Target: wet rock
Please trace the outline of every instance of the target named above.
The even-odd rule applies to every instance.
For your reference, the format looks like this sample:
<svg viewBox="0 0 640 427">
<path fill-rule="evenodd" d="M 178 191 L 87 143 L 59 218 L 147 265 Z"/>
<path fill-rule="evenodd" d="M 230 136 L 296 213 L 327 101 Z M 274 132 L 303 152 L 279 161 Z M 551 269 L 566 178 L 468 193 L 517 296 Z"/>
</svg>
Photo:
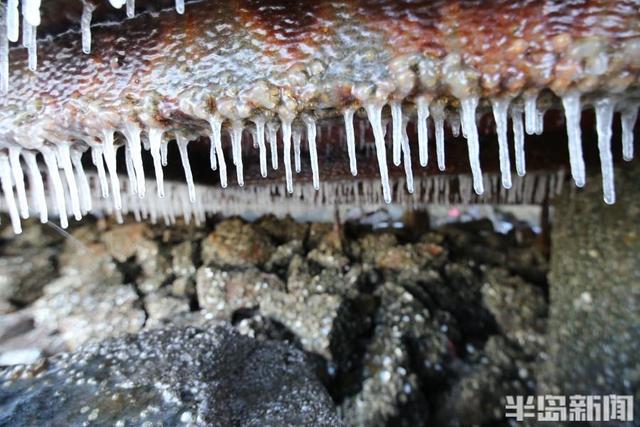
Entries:
<svg viewBox="0 0 640 427">
<path fill-rule="evenodd" d="M 368 234 L 360 239 L 358 241 L 358 247 L 353 250 L 358 254 L 363 263 L 368 263 L 374 265 L 376 264 L 376 260 L 398 244 L 396 236 L 390 233 L 386 233 L 372 234 Z"/>
<path fill-rule="evenodd" d="M 446 329 L 436 321 L 422 303 L 402 287 L 388 281 L 375 291 L 380 301 L 374 320 L 375 326 L 371 340 L 366 349 L 363 363 L 364 369 L 362 387 L 356 394 L 348 397 L 343 404 L 343 410 L 347 424 L 361 426 L 383 426 L 393 422 L 396 418 L 401 419 L 404 425 L 421 425 L 428 416 L 428 404 L 420 388 L 419 376 L 427 376 L 427 371 L 431 372 L 431 377 L 441 376 L 449 353 L 449 340 L 447 333 L 454 333 L 455 325 L 447 325 Z"/>
<path fill-rule="evenodd" d="M 543 339 L 546 323 L 547 308 L 543 293 L 541 289 L 527 283 L 518 276 L 510 275 L 506 270 L 498 269 L 489 269 L 485 274 L 485 282 L 481 290 L 484 304 L 494 317 L 499 328 L 505 335 L 533 354 L 537 354 L 542 348 Z"/>
<path fill-rule="evenodd" d="M 434 418 L 436 425 L 449 426 L 484 425 L 491 425 L 504 421 L 505 395 L 535 395 L 534 386 L 527 378 L 527 370 L 525 364 L 531 370 L 534 365 L 521 363 L 520 370 L 516 361 L 524 356 L 513 349 L 505 339 L 499 336 L 491 336 L 487 342 L 484 350 L 475 354 L 469 362 L 458 364 L 455 368 L 455 376 L 459 378 L 453 385 L 450 390 L 437 405 L 438 411 Z"/>
<path fill-rule="evenodd" d="M 0 316 L 0 344 L 14 337 L 32 330 L 34 326 L 34 322 L 32 314 L 27 310 L 22 310 Z"/>
<path fill-rule="evenodd" d="M 36 325 L 53 329 L 58 329 L 66 344 L 73 350 L 90 339 L 99 339 L 139 331 L 145 323 L 145 314 L 141 307 L 140 299 L 132 285 L 118 283 L 119 277 L 84 277 L 80 275 L 74 276 L 64 276 L 52 282 L 45 287 L 44 294 L 33 306 L 33 312 Z"/>
<path fill-rule="evenodd" d="M 0 237 L 3 243 L 1 251 L 3 255 L 16 256 L 20 255 L 35 248 L 41 248 L 57 246 L 65 239 L 64 235 L 51 226 L 45 225 L 34 219 L 23 220 L 23 232 L 19 235 L 15 235 L 11 227 L 3 227 L 0 232 Z M 3 221 L 3 225 L 8 223 Z"/>
<path fill-rule="evenodd" d="M 333 269 L 344 269 L 350 262 L 349 258 L 345 255 L 343 251 L 342 236 L 339 231 L 332 229 L 320 238 L 315 248 L 314 248 L 308 253 L 307 258 L 322 268 Z"/>
<path fill-rule="evenodd" d="M 155 330 L 87 346 L 75 353 L 55 357 L 44 363 L 7 370 L 3 373 L 0 390 L 0 425 L 78 425 L 89 422 L 101 425 L 150 424 L 236 425 L 251 426 L 276 425 L 301 425 L 334 426 L 341 425 L 332 401 L 309 367 L 303 353 L 282 343 L 258 341 L 240 335 L 225 327 L 203 329 L 189 327 Z"/>
<path fill-rule="evenodd" d="M 237 310 L 244 309 L 252 309 L 258 307 L 268 294 L 285 291 L 286 287 L 280 278 L 272 274 L 262 272 L 254 268 L 242 271 L 223 271 L 212 267 L 204 266 L 197 271 L 196 286 L 200 306 L 213 314 L 216 318 L 225 319 L 231 319 L 232 314 Z"/>
<path fill-rule="evenodd" d="M 20 306 L 30 304 L 42 295 L 43 286 L 57 275 L 57 271 L 55 261 L 56 250 L 52 248 L 32 248 L 26 249 L 17 255 L 0 257 L 0 298 L 4 299 Z"/>
<path fill-rule="evenodd" d="M 334 225 L 329 223 L 324 223 L 314 222 L 309 225 L 306 243 L 306 246 L 311 250 L 317 247 L 324 237 L 326 235 L 334 230 Z"/>
<path fill-rule="evenodd" d="M 179 298 L 183 298 L 189 300 L 193 298 L 196 294 L 195 281 L 192 277 L 178 277 L 172 282 L 171 287 L 171 294 Z"/>
<path fill-rule="evenodd" d="M 289 216 L 283 218 L 279 218 L 273 215 L 267 215 L 260 218 L 255 224 L 256 228 L 264 232 L 268 235 L 275 241 L 282 244 L 294 240 L 304 242 L 309 227 L 308 224 L 297 222 Z"/>
<path fill-rule="evenodd" d="M 161 291 L 149 294 L 144 297 L 144 305 L 147 316 L 145 327 L 151 328 L 158 327 L 169 322 L 173 318 L 181 315 L 190 311 L 189 300 L 179 298 L 169 295 L 165 292 Z"/>
<path fill-rule="evenodd" d="M 303 244 L 301 240 L 294 239 L 287 242 L 276 247 L 275 251 L 271 255 L 265 266 L 265 270 L 273 272 L 286 272 L 290 263 L 294 256 L 303 254 Z"/>
<path fill-rule="evenodd" d="M 188 277 L 194 275 L 196 271 L 196 268 L 194 260 L 196 253 L 196 244 L 191 241 L 187 241 L 173 246 L 171 250 L 172 262 L 172 270 L 175 275 L 181 277 Z"/>
<path fill-rule="evenodd" d="M 251 225 L 245 223 L 239 219 L 229 219 L 218 224 L 214 232 L 202 241 L 202 261 L 206 264 L 214 264 L 223 267 L 244 267 L 252 265 L 262 265 L 267 261 L 275 249 L 273 245 L 267 236 L 259 232 Z"/>
<path fill-rule="evenodd" d="M 306 298 L 281 292 L 272 292 L 264 295 L 260 301 L 260 311 L 263 315 L 271 318 L 283 324 L 297 336 L 305 350 L 319 354 L 328 359 L 332 359 L 332 354 L 330 348 L 333 326 L 338 323 L 339 312 L 343 299 L 337 295 L 323 294 L 314 294 Z"/>
</svg>

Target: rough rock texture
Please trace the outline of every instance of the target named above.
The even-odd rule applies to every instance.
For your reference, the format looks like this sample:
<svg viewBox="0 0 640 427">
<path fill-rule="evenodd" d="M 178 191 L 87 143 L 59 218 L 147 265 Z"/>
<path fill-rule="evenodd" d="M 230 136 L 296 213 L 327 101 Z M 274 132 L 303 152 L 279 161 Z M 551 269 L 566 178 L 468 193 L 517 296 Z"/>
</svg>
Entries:
<svg viewBox="0 0 640 427">
<path fill-rule="evenodd" d="M 36 425 L 81 425 L 85 423 L 101 425 L 158 424 L 171 425 L 184 424 L 226 426 L 303 425 L 326 426 L 341 425 L 330 397 L 309 366 L 303 353 L 282 343 L 257 341 L 240 335 L 227 327 L 210 327 L 205 330 L 193 327 L 161 329 L 90 345 L 74 353 L 57 356 L 42 364 L 16 368 L 3 372 L 0 390 L 0 424 L 17 426 Z"/>
<path fill-rule="evenodd" d="M 256 264 L 260 265 L 266 262 L 274 250 L 274 248 L 269 238 L 258 232 L 253 226 L 238 219 L 231 219 L 224 221 L 217 225 L 216 230 L 203 240 L 202 245 L 202 259 L 204 263 L 213 263 L 217 265 L 230 267 L 237 266 L 241 267 Z"/>
<path fill-rule="evenodd" d="M 556 203 L 556 222 L 552 235 L 552 258 L 550 280 L 549 350 L 548 361 L 541 374 L 544 390 L 551 392 L 586 394 L 635 394 L 636 414 L 640 412 L 640 365 L 637 358 L 640 353 L 640 225 L 640 201 L 636 187 L 640 179 L 640 169 L 620 170 L 616 177 L 619 198 L 613 206 L 602 205 L 599 185 L 591 185 L 583 192 L 572 197 L 564 197 Z"/>
<path fill-rule="evenodd" d="M 323 223 L 302 224 L 269 216 L 250 223 L 238 219 L 212 220 L 207 229 L 181 225 L 170 228 L 126 223 L 122 226 L 101 220 L 72 227 L 63 245 L 52 241 L 45 246 L 59 249 L 52 255 L 60 274 L 43 281 L 43 295 L 4 323 L 12 330 L 0 338 L 0 364 L 25 363 L 91 342 L 89 349 L 97 349 L 102 338 L 106 349 L 118 343 L 121 356 L 133 351 L 145 354 L 139 343 L 181 333 L 187 327 L 208 328 L 209 321 L 225 322 L 242 334 L 271 346 L 278 340 L 303 352 L 307 371 L 317 374 L 345 423 L 354 426 L 474 425 L 493 426 L 503 423 L 504 394 L 536 394 L 536 360 L 545 342 L 547 308 L 546 261 L 534 235 L 524 227 L 504 235 L 494 232 L 490 222 L 477 221 L 431 230 L 389 228 L 373 231 L 369 225 L 348 223 L 341 227 Z M 112 402 L 95 399 L 82 404 L 70 419 L 79 423 L 120 411 L 127 399 L 133 399 L 129 409 L 137 424 L 167 417 L 165 424 L 175 424 L 196 398 L 188 392 L 158 403 L 156 385 L 120 390 Z M 208 375 L 203 359 L 188 343 L 181 352 L 164 338 L 157 339 L 170 350 L 160 364 L 150 359 L 131 366 L 148 376 L 161 375 L 161 384 L 179 387 L 171 363 L 187 368 L 188 359 L 203 362 L 186 375 Z M 97 387 L 115 362 L 107 362 L 96 384 L 73 380 L 64 387 Z M 37 236 L 20 245 L 23 253 L 40 247 Z M 237 412 L 226 393 L 216 404 L 231 405 L 220 414 Z M 190 409 L 184 420 L 198 421 L 198 411 Z M 54 359 L 45 369 L 59 367 L 62 359 Z M 235 360 L 228 369 L 246 369 Z M 117 338 L 130 331 L 140 337 Z M 107 424 L 115 424 L 115 418 L 104 418 Z M 234 356 L 241 360 L 244 349 Z"/>
</svg>

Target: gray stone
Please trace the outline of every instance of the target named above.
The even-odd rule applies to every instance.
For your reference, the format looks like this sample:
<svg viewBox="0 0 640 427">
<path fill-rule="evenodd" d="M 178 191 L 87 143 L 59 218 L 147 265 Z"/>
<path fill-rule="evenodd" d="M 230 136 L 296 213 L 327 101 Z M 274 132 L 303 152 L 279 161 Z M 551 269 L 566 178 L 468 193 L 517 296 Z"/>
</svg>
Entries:
<svg viewBox="0 0 640 427">
<path fill-rule="evenodd" d="M 185 299 L 177 298 L 173 296 L 169 295 L 166 292 L 161 291 L 145 295 L 144 299 L 144 303 L 147 319 L 145 326 L 149 328 L 158 327 L 166 323 L 170 322 L 172 318 L 179 316 L 190 311 L 189 301 Z"/>
<path fill-rule="evenodd" d="M 0 257 L 0 298 L 21 305 L 25 305 L 31 303 L 41 296 L 43 287 L 51 280 L 57 276 L 57 270 L 54 261 L 56 250 L 51 248 L 31 248 L 23 250 L 19 255 Z"/>
<path fill-rule="evenodd" d="M 617 198 L 615 205 L 608 206 L 603 203 L 600 180 L 595 178 L 581 193 L 561 197 L 555 204 L 555 226 L 552 231 L 552 248 L 550 282 L 550 311 L 548 324 L 549 336 L 548 360 L 540 369 L 541 392 L 558 394 L 606 395 L 610 394 L 627 395 L 635 393 L 635 412 L 640 414 L 640 367 L 638 356 L 640 352 L 640 230 L 640 198 L 637 193 L 640 179 L 640 168 L 618 169 L 616 176 Z"/>
<path fill-rule="evenodd" d="M 59 330 L 66 344 L 73 350 L 90 339 L 102 339 L 108 337 L 137 331 L 141 329 L 145 322 L 145 313 L 140 307 L 139 298 L 132 285 L 118 283 L 116 278 L 85 277 L 78 275 L 60 277 L 45 287 L 43 296 L 32 306 L 36 325 Z"/>
<path fill-rule="evenodd" d="M 213 267 L 203 266 L 198 271 L 196 281 L 198 300 L 200 306 L 213 314 L 217 318 L 230 320 L 234 311 L 241 309 L 252 309 L 258 307 L 268 294 L 285 291 L 285 285 L 277 276 L 252 268 L 242 271 L 223 271 Z"/>
<path fill-rule="evenodd" d="M 172 425 L 183 424 L 221 426 L 232 425 L 255 426 L 297 425 L 336 426 L 342 425 L 331 399 L 309 366 L 304 353 L 282 343 L 254 340 L 221 326 L 204 330 L 192 327 L 154 330 L 90 345 L 72 354 L 64 354 L 39 364 L 4 370 L 0 386 L 0 425 L 80 425 L 88 422 L 103 425 L 144 425 Z"/>
</svg>

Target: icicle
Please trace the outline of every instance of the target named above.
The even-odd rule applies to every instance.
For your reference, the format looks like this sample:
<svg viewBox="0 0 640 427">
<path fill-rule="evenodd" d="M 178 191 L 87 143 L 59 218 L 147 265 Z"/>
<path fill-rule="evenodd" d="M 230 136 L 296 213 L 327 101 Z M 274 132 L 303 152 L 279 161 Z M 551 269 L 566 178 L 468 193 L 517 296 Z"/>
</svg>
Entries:
<svg viewBox="0 0 640 427">
<path fill-rule="evenodd" d="M 7 36 L 7 24 L 5 15 L 6 13 L 5 6 L 0 3 L 0 92 L 7 95 L 9 87 L 9 40 Z"/>
<path fill-rule="evenodd" d="M 136 181 L 135 170 L 133 166 L 133 162 L 131 156 L 131 152 L 128 144 L 125 148 L 125 165 L 128 178 L 129 182 L 129 187 L 134 194 L 137 194 L 137 188 Z"/>
<path fill-rule="evenodd" d="M 37 163 L 35 154 L 29 151 L 24 151 L 23 156 L 27 164 L 29 177 L 29 187 L 33 197 L 33 203 L 40 214 L 40 220 L 42 224 L 48 222 L 48 210 L 44 190 L 44 186 L 38 165 Z"/>
<path fill-rule="evenodd" d="M 103 157 L 103 147 L 99 146 L 92 146 L 91 149 L 92 162 L 96 167 L 98 172 L 98 176 L 100 185 L 102 198 L 108 198 L 109 194 L 108 182 L 105 171 Z"/>
<path fill-rule="evenodd" d="M 306 125 L 308 144 L 312 174 L 313 186 L 315 190 L 319 190 L 319 175 L 318 162 L 316 142 L 316 123 L 314 119 L 308 116 L 305 116 L 304 119 Z M 353 128 L 352 133 L 353 135 Z"/>
<path fill-rule="evenodd" d="M 30 38 L 27 48 L 28 50 L 28 68 L 32 71 L 36 71 L 37 67 L 37 27 L 32 26 L 29 32 Z"/>
<path fill-rule="evenodd" d="M 267 177 L 267 158 L 266 150 L 264 134 L 265 132 L 265 122 L 263 118 L 257 118 L 253 121 L 256 127 L 255 133 L 259 150 L 260 164 L 260 169 L 262 177 Z"/>
<path fill-rule="evenodd" d="M 168 163 L 168 141 L 162 141 L 160 147 L 161 163 L 163 167 L 166 167 Z"/>
<path fill-rule="evenodd" d="M 401 159 L 402 133 L 403 119 L 402 106 L 400 102 L 395 101 L 390 104 L 392 117 L 393 137 L 392 135 L 393 145 L 393 164 L 396 166 L 400 165 Z"/>
<path fill-rule="evenodd" d="M 185 3 L 184 0 L 176 0 L 175 3 L 175 7 L 178 14 L 184 14 L 185 7 Z"/>
<path fill-rule="evenodd" d="M 41 20 L 40 13 L 40 8 L 41 0 L 23 0 L 25 3 L 25 8 L 23 12 L 28 23 L 36 28 L 40 24 Z"/>
<path fill-rule="evenodd" d="M 595 105 L 596 123 L 598 138 L 598 147 L 600 158 L 604 198 L 605 203 L 610 204 L 615 203 L 615 197 L 614 174 L 613 163 L 611 151 L 611 141 L 613 117 L 615 102 L 610 98 L 605 98 L 597 101 Z"/>
<path fill-rule="evenodd" d="M 432 116 L 434 120 L 435 130 L 436 146 L 436 150 L 438 167 L 440 171 L 445 171 L 445 159 L 444 136 L 444 106 L 442 102 L 436 102 L 432 107 Z"/>
<path fill-rule="evenodd" d="M 520 107 L 513 105 L 511 108 L 510 114 L 512 122 L 512 127 L 514 138 L 514 146 L 516 166 L 516 171 L 518 176 L 524 176 L 526 172 L 525 161 L 524 138 L 524 128 L 522 114 L 524 113 Z"/>
<path fill-rule="evenodd" d="M 238 121 L 232 124 L 231 134 L 232 150 L 233 160 L 236 170 L 237 182 L 240 187 L 244 186 L 243 173 L 242 146 L 241 146 L 243 126 L 242 128 L 242 122 Z"/>
<path fill-rule="evenodd" d="M 62 182 L 60 177 L 55 153 L 48 147 L 42 147 L 41 152 L 44 158 L 48 173 L 49 178 L 53 187 L 53 191 L 56 202 L 57 210 L 60 217 L 60 223 L 62 228 L 68 228 L 68 223 L 67 212 L 66 210 L 64 188 L 63 190 Z"/>
<path fill-rule="evenodd" d="M 215 145 L 213 142 L 213 140 L 210 135 L 210 146 L 209 155 L 210 167 L 212 171 L 216 171 L 217 169 L 217 157 Z"/>
<path fill-rule="evenodd" d="M 511 169 L 508 144 L 507 133 L 508 110 L 510 102 L 510 100 L 506 98 L 498 98 L 492 100 L 492 104 L 493 114 L 496 125 L 499 148 L 499 158 L 502 182 L 503 187 L 507 189 L 511 188 L 512 184 L 511 175 Z"/>
<path fill-rule="evenodd" d="M 402 140 L 402 150 L 403 162 L 405 171 L 407 190 L 410 194 L 414 192 L 414 185 L 412 169 L 411 156 L 409 141 L 406 128 L 407 126 L 407 120 L 403 120 L 401 132 Z"/>
<path fill-rule="evenodd" d="M 278 168 L 278 163 L 277 140 L 277 128 L 278 130 L 277 124 L 273 122 L 269 122 L 267 125 L 267 136 L 270 144 L 272 167 L 276 171 Z"/>
<path fill-rule="evenodd" d="M 281 119 L 283 135 L 283 151 L 285 170 L 286 183 L 287 193 L 293 193 L 291 162 L 291 126 L 292 120 L 286 119 Z"/>
<path fill-rule="evenodd" d="M 7 36 L 9 41 L 14 42 L 18 41 L 19 37 L 19 19 L 18 0 L 8 0 L 7 5 Z"/>
<path fill-rule="evenodd" d="M 525 128 L 526 134 L 532 135 L 536 133 L 538 126 L 538 118 L 539 114 L 537 108 L 537 93 L 528 93 L 524 95 Z"/>
<path fill-rule="evenodd" d="M 141 143 L 140 136 L 141 130 L 137 125 L 131 122 L 127 122 L 125 125 L 125 132 L 124 132 L 127 142 L 127 147 L 129 149 L 137 183 L 137 195 L 142 198 L 145 194 L 145 180 L 144 171 L 141 154 Z"/>
<path fill-rule="evenodd" d="M 83 11 L 81 17 L 82 50 L 85 54 L 89 54 L 91 51 L 91 27 L 92 14 L 96 6 L 90 2 L 85 0 L 83 3 Z"/>
<path fill-rule="evenodd" d="M 386 155 L 386 148 L 383 133 L 381 117 L 382 107 L 383 106 L 371 103 L 365 106 L 369 120 L 371 124 L 373 131 L 377 157 L 379 166 L 384 199 L 386 203 L 391 203 L 391 194 L 388 175 L 388 171 Z"/>
<path fill-rule="evenodd" d="M 126 14 L 128 18 L 133 18 L 135 15 L 135 0 L 126 0 Z"/>
<path fill-rule="evenodd" d="M 295 172 L 300 174 L 301 170 L 301 131 L 297 128 L 292 128 L 292 137 L 294 149 L 294 156 Z"/>
<path fill-rule="evenodd" d="M 461 120 L 463 129 L 467 136 L 468 153 L 473 179 L 473 184 L 476 194 L 481 195 L 484 191 L 483 179 L 480 165 L 478 133 L 476 123 L 476 110 L 478 103 L 478 97 L 470 97 L 461 100 L 461 105 L 462 115 Z"/>
<path fill-rule="evenodd" d="M 6 155 L 2 154 L 0 157 L 0 178 L 2 189 L 3 190 L 13 229 L 15 234 L 19 234 L 22 232 L 20 218 L 13 191 L 13 184 L 10 169 L 9 160 Z"/>
<path fill-rule="evenodd" d="M 118 212 L 122 207 L 120 188 L 120 184 L 117 172 L 116 163 L 116 152 L 113 144 L 114 136 L 112 130 L 105 130 L 103 133 L 103 141 L 104 149 L 103 153 L 109 174 L 111 183 L 111 187 L 114 203 L 114 207 Z"/>
<path fill-rule="evenodd" d="M 196 199 L 195 187 L 194 185 L 192 173 L 189 161 L 187 147 L 189 141 L 182 134 L 177 134 L 176 137 L 182 163 L 188 188 L 189 198 L 191 203 L 195 203 Z"/>
<path fill-rule="evenodd" d="M 623 158 L 626 162 L 632 160 L 634 156 L 634 134 L 633 134 L 636 121 L 638 114 L 638 104 L 632 104 L 624 109 L 621 114 L 622 136 L 622 144 Z"/>
<path fill-rule="evenodd" d="M 221 187 L 226 189 L 227 185 L 227 178 L 226 163 L 224 157 L 224 153 L 222 149 L 221 139 L 221 135 L 222 119 L 217 113 L 209 118 L 209 123 L 211 127 L 212 132 L 211 137 L 217 154 Z"/>
<path fill-rule="evenodd" d="M 461 119 L 459 115 L 457 114 L 451 114 L 448 118 L 450 125 L 451 132 L 453 137 L 456 138 L 460 136 Z M 463 136 L 466 138 L 466 135 Z"/>
<path fill-rule="evenodd" d="M 350 165 L 350 170 L 352 175 L 355 176 L 357 175 L 357 166 L 355 144 L 355 140 L 353 122 L 353 118 L 355 110 L 352 108 L 347 108 L 343 114 L 346 132 L 347 146 Z"/>
<path fill-rule="evenodd" d="M 82 217 L 77 186 L 71 161 L 69 145 L 66 143 L 57 144 L 57 152 L 60 164 L 64 172 L 70 195 L 72 211 L 76 220 L 80 220 Z"/>
<path fill-rule="evenodd" d="M 422 167 L 426 167 L 428 163 L 428 133 L 427 120 L 429 116 L 429 101 L 424 97 L 419 97 L 417 100 L 417 105 L 418 121 L 417 125 L 418 129 L 419 157 L 420 164 Z"/>
<path fill-rule="evenodd" d="M 91 192 L 88 180 L 83 168 L 81 159 L 83 154 L 77 150 L 71 150 L 71 160 L 74 168 L 79 191 L 80 203 L 83 214 L 89 213 L 92 209 Z"/>
<path fill-rule="evenodd" d="M 540 136 L 543 132 L 544 128 L 544 117 L 545 111 L 543 110 L 537 109 L 536 112 L 536 123 L 535 134 Z"/>
<path fill-rule="evenodd" d="M 118 9 L 119 9 L 125 4 L 126 0 L 109 0 L 111 5 L 115 8 Z"/>
<path fill-rule="evenodd" d="M 159 198 L 164 198 L 164 184 L 162 164 L 161 153 L 162 136 L 164 132 L 164 130 L 160 128 L 150 128 L 148 132 L 148 136 L 150 147 L 150 152 L 153 160 L 155 176 L 156 180 L 157 194 Z"/>
<path fill-rule="evenodd" d="M 25 188 L 24 177 L 19 157 L 21 152 L 20 148 L 14 147 L 9 147 L 9 161 L 11 169 L 13 182 L 15 183 L 17 196 L 18 200 L 18 204 L 22 218 L 27 219 L 29 216 L 29 212 Z"/>
<path fill-rule="evenodd" d="M 570 165 L 573 178 L 577 187 L 583 187 L 585 183 L 585 168 L 583 156 L 580 124 L 581 110 L 580 95 L 578 91 L 572 90 L 562 97 L 562 101 L 565 112 L 565 117 L 567 130 L 569 149 Z"/>
</svg>

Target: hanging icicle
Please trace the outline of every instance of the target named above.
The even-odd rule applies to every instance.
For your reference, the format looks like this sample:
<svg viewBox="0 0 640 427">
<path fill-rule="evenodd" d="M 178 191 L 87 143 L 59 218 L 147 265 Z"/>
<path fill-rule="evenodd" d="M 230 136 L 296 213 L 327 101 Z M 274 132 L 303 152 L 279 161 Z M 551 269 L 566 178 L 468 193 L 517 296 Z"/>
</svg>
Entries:
<svg viewBox="0 0 640 427">
<path fill-rule="evenodd" d="M 468 153 L 472 172 L 474 189 L 477 195 L 481 195 L 484 191 L 484 187 L 479 155 L 479 146 L 478 133 L 476 123 L 476 112 L 478 101 L 478 97 L 471 97 L 461 100 L 461 106 L 462 114 L 461 118 L 463 133 L 467 135 Z"/>
<path fill-rule="evenodd" d="M 191 168 L 188 156 L 187 146 L 189 141 L 182 134 L 177 134 L 176 137 L 180 155 L 182 164 L 184 170 L 186 182 L 188 187 L 189 199 L 191 203 L 196 203 L 196 195 Z"/>
<path fill-rule="evenodd" d="M 319 173 L 317 152 L 316 143 L 316 120 L 309 116 L 305 116 L 304 121 L 306 125 L 308 144 L 312 174 L 313 186 L 315 190 L 319 190 Z"/>
<path fill-rule="evenodd" d="M 604 199 L 605 203 L 610 204 L 615 203 L 615 191 L 613 161 L 611 151 L 611 142 L 613 118 L 615 103 L 611 98 L 604 98 L 597 101 L 595 105 L 596 121 L 596 125 L 598 137 L 598 147 L 600 159 Z"/>
<path fill-rule="evenodd" d="M 419 157 L 420 164 L 422 167 L 426 167 L 428 163 L 428 125 L 427 120 L 429 116 L 429 101 L 424 97 L 419 97 L 417 100 L 417 105 L 418 121 L 417 125 L 418 131 Z"/>
<path fill-rule="evenodd" d="M 91 26 L 92 14 L 95 9 L 95 5 L 89 1 L 83 0 L 83 11 L 81 17 L 81 27 L 82 47 L 83 53 L 88 54 L 91 52 Z"/>
<path fill-rule="evenodd" d="M 119 211 L 121 209 L 122 205 L 120 190 L 120 184 L 117 172 L 116 163 L 116 151 L 113 143 L 114 141 L 114 134 L 113 130 L 105 130 L 103 133 L 103 144 L 104 148 L 103 153 L 106 165 L 108 170 L 111 183 L 111 190 L 113 197 L 115 211 Z"/>
<path fill-rule="evenodd" d="M 217 113 L 209 118 L 209 122 L 211 129 L 211 134 L 212 142 L 215 146 L 215 148 L 217 155 L 220 181 L 222 189 L 227 187 L 227 176 L 226 163 L 224 157 L 224 153 L 222 149 L 221 138 L 222 119 Z"/>
<path fill-rule="evenodd" d="M 0 154 L 0 181 L 4 195 L 5 200 L 8 210 L 14 233 L 19 234 L 22 232 L 20 218 L 13 191 L 13 185 L 9 162 L 9 160 L 5 154 Z"/>
<path fill-rule="evenodd" d="M 582 146 L 580 122 L 581 116 L 581 109 L 580 92 L 573 90 L 562 96 L 562 101 L 565 112 L 565 116 L 568 139 L 571 172 L 574 180 L 577 187 L 583 187 L 585 183 L 585 169 Z"/>
<path fill-rule="evenodd" d="M 343 114 L 346 132 L 347 146 L 348 153 L 350 166 L 350 171 L 353 176 L 357 176 L 357 165 L 355 143 L 355 139 L 353 123 L 353 118 L 355 111 L 353 108 L 347 108 Z"/>
<path fill-rule="evenodd" d="M 160 128 L 150 128 L 148 132 L 148 136 L 150 147 L 150 152 L 153 160 L 155 176 L 156 180 L 157 194 L 159 198 L 164 198 L 164 179 L 162 166 L 161 151 L 162 138 L 164 130 Z"/>
<path fill-rule="evenodd" d="M 382 106 L 378 104 L 370 103 L 364 106 L 373 130 L 376 151 L 380 172 L 384 200 L 387 204 L 391 202 L 391 192 L 389 182 L 387 161 L 386 154 L 386 148 L 382 126 L 381 114 L 382 112 Z"/>
<path fill-rule="evenodd" d="M 29 187 L 33 197 L 33 204 L 40 214 L 40 220 L 43 224 L 48 222 L 48 209 L 45 195 L 43 182 L 37 162 L 35 153 L 27 150 L 23 152 L 23 157 L 27 165 L 29 178 Z"/>
<path fill-rule="evenodd" d="M 511 170 L 507 134 L 507 130 L 508 112 L 510 101 L 508 98 L 494 98 L 492 102 L 493 115 L 495 120 L 498 139 L 499 151 L 499 160 L 503 187 L 507 189 L 511 188 L 512 184 L 511 175 Z"/>
</svg>

